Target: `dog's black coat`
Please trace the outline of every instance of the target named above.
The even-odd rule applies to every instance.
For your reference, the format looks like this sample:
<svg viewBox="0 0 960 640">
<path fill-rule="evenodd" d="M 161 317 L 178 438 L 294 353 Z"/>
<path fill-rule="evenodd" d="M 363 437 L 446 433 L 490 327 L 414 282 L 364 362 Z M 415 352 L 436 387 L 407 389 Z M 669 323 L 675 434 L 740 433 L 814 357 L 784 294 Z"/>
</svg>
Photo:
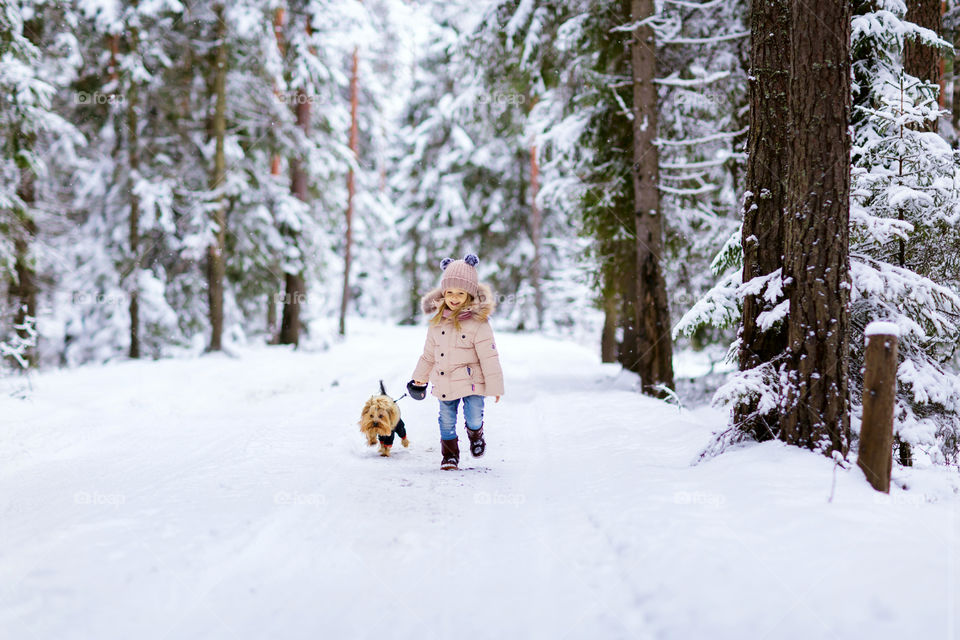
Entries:
<svg viewBox="0 0 960 640">
<path fill-rule="evenodd" d="M 394 441 L 394 434 L 398 434 L 402 439 L 407 437 L 405 426 L 403 421 L 401 418 L 390 434 L 387 436 L 380 435 L 378 438 L 381 445 L 392 446 Z"/>
</svg>

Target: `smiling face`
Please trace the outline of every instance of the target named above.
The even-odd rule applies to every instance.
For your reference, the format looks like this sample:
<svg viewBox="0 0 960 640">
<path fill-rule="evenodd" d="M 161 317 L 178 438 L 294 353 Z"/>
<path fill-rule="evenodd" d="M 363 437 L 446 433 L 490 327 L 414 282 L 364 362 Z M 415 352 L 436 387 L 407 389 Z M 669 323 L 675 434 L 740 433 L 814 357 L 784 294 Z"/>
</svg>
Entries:
<svg viewBox="0 0 960 640">
<path fill-rule="evenodd" d="M 467 302 L 469 294 L 465 291 L 458 288 L 449 288 L 444 293 L 444 299 L 447 306 L 451 309 L 458 309 Z"/>
</svg>

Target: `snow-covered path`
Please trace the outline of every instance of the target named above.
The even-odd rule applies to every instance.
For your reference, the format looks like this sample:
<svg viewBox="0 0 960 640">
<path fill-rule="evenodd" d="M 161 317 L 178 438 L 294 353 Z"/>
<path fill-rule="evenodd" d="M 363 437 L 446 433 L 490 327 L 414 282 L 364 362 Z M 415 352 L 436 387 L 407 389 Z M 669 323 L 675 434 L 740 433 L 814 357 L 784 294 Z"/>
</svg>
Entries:
<svg viewBox="0 0 960 640">
<path fill-rule="evenodd" d="M 267 348 L 191 360 L 129 363 L 42 374 L 29 400 L 0 399 L 0 637 L 13 639 L 122 638 L 698 638 L 960 638 L 960 522 L 956 472 L 916 470 L 898 479 L 912 486 L 886 497 L 872 492 L 856 470 L 839 471 L 831 503 L 832 462 L 776 443 L 747 447 L 692 467 L 691 463 L 724 418 L 713 410 L 684 411 L 633 393 L 634 379 L 582 347 L 531 335 L 499 335 L 508 395 L 486 407 L 487 456 L 475 461 L 462 446 L 461 471 L 440 472 L 435 400 L 400 402 L 413 444 L 385 460 L 364 445 L 356 426 L 360 408 L 382 377 L 393 395 L 399 395 L 422 347 L 423 329 L 355 322 L 350 339 L 323 352 L 299 353 Z"/>
</svg>

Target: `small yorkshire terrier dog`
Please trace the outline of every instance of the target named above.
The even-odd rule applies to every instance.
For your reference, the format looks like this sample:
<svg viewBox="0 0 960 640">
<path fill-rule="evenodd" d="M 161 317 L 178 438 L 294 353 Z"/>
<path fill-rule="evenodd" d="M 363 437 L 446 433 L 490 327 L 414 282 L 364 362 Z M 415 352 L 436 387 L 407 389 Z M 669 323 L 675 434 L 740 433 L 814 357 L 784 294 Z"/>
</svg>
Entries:
<svg viewBox="0 0 960 640">
<path fill-rule="evenodd" d="M 401 418 L 399 408 L 394 400 L 388 396 L 381 379 L 380 384 L 380 393 L 369 398 L 363 408 L 359 424 L 361 432 L 365 435 L 369 446 L 374 446 L 379 441 L 379 454 L 384 457 L 389 457 L 394 440 L 394 433 L 398 434 L 404 447 L 409 447 L 405 426 Z"/>
</svg>

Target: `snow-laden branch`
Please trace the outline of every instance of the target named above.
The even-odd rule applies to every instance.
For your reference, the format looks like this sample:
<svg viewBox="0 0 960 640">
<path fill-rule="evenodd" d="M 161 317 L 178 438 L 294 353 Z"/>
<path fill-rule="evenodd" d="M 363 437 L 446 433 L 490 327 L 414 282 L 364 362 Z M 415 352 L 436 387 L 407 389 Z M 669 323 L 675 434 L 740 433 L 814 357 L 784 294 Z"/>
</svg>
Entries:
<svg viewBox="0 0 960 640">
<path fill-rule="evenodd" d="M 686 189 L 671 187 L 660 183 L 659 188 L 660 192 L 676 195 L 683 195 L 687 196 L 694 195 L 700 195 L 721 189 L 719 185 L 706 184 L 700 187 L 690 189 Z"/>
<path fill-rule="evenodd" d="M 750 35 L 750 31 L 743 31 L 729 34 L 724 34 L 706 38 L 671 38 L 662 40 L 661 44 L 710 44 L 742 38 Z"/>
<path fill-rule="evenodd" d="M 725 165 L 730 159 L 745 159 L 745 154 L 739 153 L 734 153 L 717 159 L 685 163 L 661 163 L 660 168 L 666 170 L 686 170 L 708 168 Z"/>
<path fill-rule="evenodd" d="M 677 78 L 675 73 L 668 77 L 664 78 L 654 79 L 654 83 L 667 86 L 692 87 L 706 85 L 727 77 L 730 75 L 729 71 L 720 71 L 704 77 L 691 79 L 685 79 Z"/>
<path fill-rule="evenodd" d="M 711 8 L 720 4 L 724 0 L 709 0 L 706 2 L 690 2 L 682 0 L 664 0 L 664 2 L 678 6 L 695 9 L 704 9 Z"/>
<path fill-rule="evenodd" d="M 689 146 L 717 140 L 726 139 L 736 137 L 744 134 L 748 131 L 748 127 L 745 127 L 740 130 L 732 132 L 722 132 L 700 138 L 693 138 L 682 140 L 668 140 L 658 139 L 654 140 L 654 144 L 658 146 Z"/>
<path fill-rule="evenodd" d="M 740 316 L 739 301 L 737 297 L 737 290 L 742 282 L 740 269 L 733 269 L 721 278 L 713 287 L 688 310 L 673 328 L 672 336 L 675 340 L 680 336 L 689 336 L 701 326 L 706 325 L 720 328 L 730 326 L 739 320 Z"/>
<path fill-rule="evenodd" d="M 656 15 L 652 15 L 637 21 L 612 28 L 609 32 L 629 32 L 647 24 L 656 25 L 658 21 L 662 21 L 662 17 Z"/>
</svg>

